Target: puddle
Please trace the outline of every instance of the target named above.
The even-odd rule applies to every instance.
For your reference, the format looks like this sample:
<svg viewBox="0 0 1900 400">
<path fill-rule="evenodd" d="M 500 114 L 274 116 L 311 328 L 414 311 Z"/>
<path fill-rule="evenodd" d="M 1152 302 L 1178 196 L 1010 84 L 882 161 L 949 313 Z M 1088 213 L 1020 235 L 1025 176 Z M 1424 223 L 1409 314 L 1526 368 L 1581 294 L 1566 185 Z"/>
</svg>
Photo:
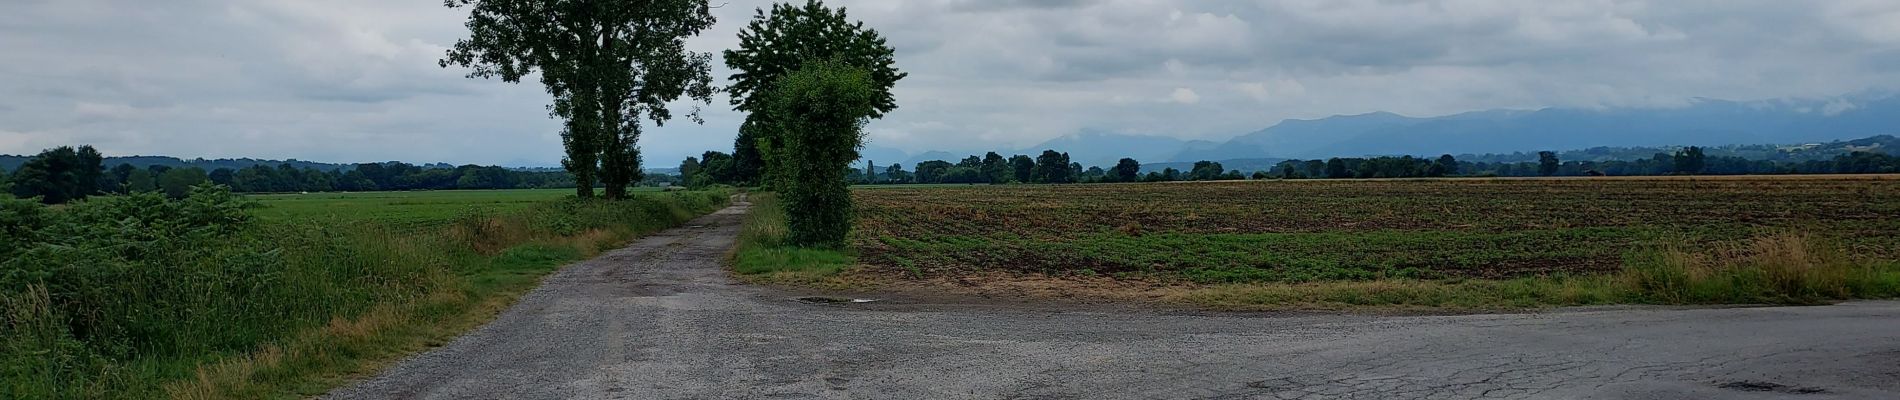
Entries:
<svg viewBox="0 0 1900 400">
<path fill-rule="evenodd" d="M 803 303 L 810 304 L 842 304 L 875 302 L 875 299 L 861 299 L 844 297 L 822 296 L 795 297 L 793 300 Z"/>
<path fill-rule="evenodd" d="M 1788 394 L 1810 394 L 1825 393 L 1824 389 L 1809 387 L 1795 387 L 1771 382 L 1757 381 L 1736 381 L 1718 384 L 1717 387 L 1732 390 L 1754 392 L 1772 392 Z"/>
</svg>

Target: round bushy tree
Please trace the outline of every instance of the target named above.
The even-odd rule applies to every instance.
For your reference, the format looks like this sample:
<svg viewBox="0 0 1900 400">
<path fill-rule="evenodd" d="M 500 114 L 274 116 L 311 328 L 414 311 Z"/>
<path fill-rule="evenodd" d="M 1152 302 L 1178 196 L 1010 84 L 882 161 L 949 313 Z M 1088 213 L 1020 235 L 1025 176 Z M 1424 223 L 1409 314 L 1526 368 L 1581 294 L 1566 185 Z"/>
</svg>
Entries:
<svg viewBox="0 0 1900 400">
<path fill-rule="evenodd" d="M 847 176 L 851 169 L 849 164 L 858 158 L 864 139 L 862 127 L 877 111 L 882 92 L 871 74 L 864 69 L 835 61 L 820 61 L 806 64 L 777 83 L 770 110 L 772 118 L 784 140 L 788 185 L 781 189 L 782 203 L 787 215 L 789 232 L 787 240 L 794 245 L 810 247 L 840 247 L 849 231 L 852 214 Z"/>
</svg>

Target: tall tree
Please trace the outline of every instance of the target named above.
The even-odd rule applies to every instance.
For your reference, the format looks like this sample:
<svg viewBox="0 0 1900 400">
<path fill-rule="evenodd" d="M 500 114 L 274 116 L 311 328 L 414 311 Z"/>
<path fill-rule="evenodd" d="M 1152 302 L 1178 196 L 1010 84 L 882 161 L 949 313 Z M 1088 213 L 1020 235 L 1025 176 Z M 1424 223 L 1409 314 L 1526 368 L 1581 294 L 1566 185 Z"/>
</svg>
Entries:
<svg viewBox="0 0 1900 400">
<path fill-rule="evenodd" d="M 783 136 L 790 184 L 782 190 L 788 226 L 787 242 L 795 245 L 814 247 L 840 247 L 849 231 L 852 214 L 850 194 L 845 175 L 852 169 L 848 165 L 858 158 L 863 142 L 863 125 L 875 112 L 880 98 L 877 83 L 870 72 L 841 62 L 816 62 L 807 64 L 774 87 L 772 118 Z"/>
<path fill-rule="evenodd" d="M 1456 175 L 1460 173 L 1458 162 L 1455 157 L 1449 154 L 1442 154 L 1434 163 L 1441 175 Z"/>
<path fill-rule="evenodd" d="M 782 178 L 780 165 L 785 157 L 783 139 L 771 119 L 772 113 L 762 111 L 769 107 L 775 88 L 784 76 L 800 69 L 807 63 L 817 61 L 835 62 L 867 71 L 875 98 L 870 118 L 877 119 L 898 107 L 890 89 L 906 75 L 894 67 L 894 51 L 877 31 L 849 19 L 843 7 L 831 9 L 818 0 L 808 0 L 805 4 L 777 3 L 768 10 L 756 8 L 754 18 L 739 32 L 740 46 L 722 53 L 726 66 L 733 70 L 727 90 L 734 110 L 748 113 L 737 140 L 756 147 L 755 151 L 734 150 L 739 165 L 761 165 L 760 182 L 768 186 Z"/>
<path fill-rule="evenodd" d="M 679 168 L 679 174 L 681 180 L 690 186 L 694 184 L 694 179 L 699 173 L 701 163 L 698 158 L 690 156 L 683 160 Z"/>
<path fill-rule="evenodd" d="M 1325 163 L 1325 177 L 1333 179 L 1348 178 L 1352 177 L 1350 170 L 1347 167 L 1345 160 L 1338 158 L 1330 158 Z"/>
<path fill-rule="evenodd" d="M 470 7 L 469 37 L 457 42 L 440 62 L 443 67 L 454 65 L 472 69 L 470 78 L 499 78 L 512 83 L 537 72 L 553 100 L 552 113 L 565 121 L 562 137 L 566 153 L 563 166 L 576 177 L 576 196 L 591 197 L 596 178 L 604 185 L 606 198 L 624 198 L 626 186 L 640 179 L 638 144 L 642 117 L 661 127 L 674 116 L 665 104 L 683 97 L 711 103 L 710 54 L 686 50 L 685 40 L 715 23 L 706 0 L 444 0 L 448 7 Z M 701 123 L 696 105 L 687 118 Z"/>
<path fill-rule="evenodd" d="M 909 174 L 903 168 L 902 163 L 892 164 L 888 167 L 885 172 L 888 182 L 893 183 L 905 183 L 909 178 Z"/>
<path fill-rule="evenodd" d="M 982 172 L 989 182 L 993 184 L 1002 184 L 1011 182 L 1014 177 L 1014 172 L 1012 167 L 1006 158 L 995 152 L 987 152 L 982 159 Z"/>
<path fill-rule="evenodd" d="M 1045 150 L 1035 159 L 1034 183 L 1074 183 L 1074 175 L 1070 165 L 1069 157 L 1066 153 L 1062 153 L 1051 150 Z"/>
<path fill-rule="evenodd" d="M 98 192 L 106 173 L 103 166 L 103 157 L 91 146 L 72 147 L 63 146 L 46 150 L 29 159 L 11 174 L 12 193 L 21 198 L 38 196 L 43 203 L 58 204 L 85 198 Z"/>
<path fill-rule="evenodd" d="M 1028 183 L 1034 182 L 1034 171 L 1037 163 L 1031 158 L 1025 155 L 1014 155 L 1009 160 L 1014 173 L 1014 177 L 1017 182 Z"/>
<path fill-rule="evenodd" d="M 1540 175 L 1545 176 L 1552 176 L 1558 171 L 1561 164 L 1555 152 L 1548 151 L 1540 151 L 1538 154 L 1539 160 L 1537 170 Z"/>
<path fill-rule="evenodd" d="M 173 168 L 158 176 L 158 188 L 164 192 L 166 196 L 176 199 L 185 198 L 191 187 L 209 181 L 207 173 L 196 167 Z"/>
<path fill-rule="evenodd" d="M 1698 174 L 1702 172 L 1706 165 L 1706 158 L 1702 149 L 1696 146 L 1691 146 L 1679 151 L 1673 157 L 1675 172 L 1681 174 Z"/>
<path fill-rule="evenodd" d="M 1115 182 L 1135 182 L 1139 180 L 1140 162 L 1131 158 L 1121 158 L 1113 168 L 1113 173 L 1109 176 L 1113 177 Z"/>
<path fill-rule="evenodd" d="M 1189 173 L 1189 180 L 1215 180 L 1220 179 L 1221 175 L 1226 172 L 1221 164 L 1217 162 L 1203 160 L 1195 163 Z"/>
<path fill-rule="evenodd" d="M 125 185 L 124 191 L 128 193 L 143 193 L 158 190 L 157 180 L 154 175 L 149 170 L 139 169 L 128 173 L 128 177 Z"/>
<path fill-rule="evenodd" d="M 865 183 L 872 184 L 877 183 L 878 170 L 877 169 L 874 160 L 867 160 L 865 170 L 864 168 Z"/>
</svg>

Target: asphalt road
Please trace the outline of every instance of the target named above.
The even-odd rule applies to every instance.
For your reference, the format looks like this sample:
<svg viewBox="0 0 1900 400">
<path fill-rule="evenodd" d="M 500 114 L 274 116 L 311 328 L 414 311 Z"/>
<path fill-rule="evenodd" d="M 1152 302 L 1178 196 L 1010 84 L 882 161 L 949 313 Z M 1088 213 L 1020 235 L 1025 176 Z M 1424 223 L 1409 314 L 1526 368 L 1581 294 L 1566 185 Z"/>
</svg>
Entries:
<svg viewBox="0 0 1900 400">
<path fill-rule="evenodd" d="M 742 204 L 564 269 L 492 322 L 439 348 L 404 361 L 376 376 L 325 395 L 341 399 L 888 399 L 961 398 L 984 399 L 1567 398 L 1650 399 L 1707 398 L 1900 399 L 1900 302 L 1863 302 L 1821 307 L 1778 308 L 1570 310 L 1529 314 L 1403 317 L 1350 315 L 1290 316 L 1074 306 L 1033 307 L 901 300 L 856 304 L 805 304 L 789 293 L 737 284 L 722 272 L 721 260 L 732 244 L 746 206 Z"/>
</svg>

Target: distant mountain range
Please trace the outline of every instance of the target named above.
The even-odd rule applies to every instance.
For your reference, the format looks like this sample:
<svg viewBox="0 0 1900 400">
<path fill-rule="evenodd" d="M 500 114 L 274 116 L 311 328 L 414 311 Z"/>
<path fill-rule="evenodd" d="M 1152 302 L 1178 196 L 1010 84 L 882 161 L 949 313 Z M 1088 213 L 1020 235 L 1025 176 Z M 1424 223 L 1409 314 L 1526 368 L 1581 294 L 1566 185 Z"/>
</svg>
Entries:
<svg viewBox="0 0 1900 400">
<path fill-rule="evenodd" d="M 1715 146 L 1746 144 L 1807 144 L 1900 133 L 1900 97 L 1890 93 L 1870 93 L 1823 99 L 1788 99 L 1752 101 L 1697 99 L 1682 107 L 1644 108 L 1549 108 L 1534 110 L 1486 110 L 1434 117 L 1411 117 L 1385 112 L 1337 116 L 1308 120 L 1286 120 L 1267 128 L 1218 142 L 1090 131 L 1067 135 L 1024 149 L 1013 150 L 1008 153 L 1034 155 L 1047 148 L 1070 153 L 1073 160 L 1091 166 L 1109 166 L 1122 157 L 1134 158 L 1146 164 L 1185 163 L 1201 160 L 1252 163 L 1293 159 L 1392 155 L 1487 154 L 1610 147 L 1655 148 L 1692 145 Z M 936 151 L 913 155 L 894 149 L 866 148 L 866 159 L 899 160 L 907 164 L 931 160 L 955 161 L 967 155 Z"/>
</svg>

